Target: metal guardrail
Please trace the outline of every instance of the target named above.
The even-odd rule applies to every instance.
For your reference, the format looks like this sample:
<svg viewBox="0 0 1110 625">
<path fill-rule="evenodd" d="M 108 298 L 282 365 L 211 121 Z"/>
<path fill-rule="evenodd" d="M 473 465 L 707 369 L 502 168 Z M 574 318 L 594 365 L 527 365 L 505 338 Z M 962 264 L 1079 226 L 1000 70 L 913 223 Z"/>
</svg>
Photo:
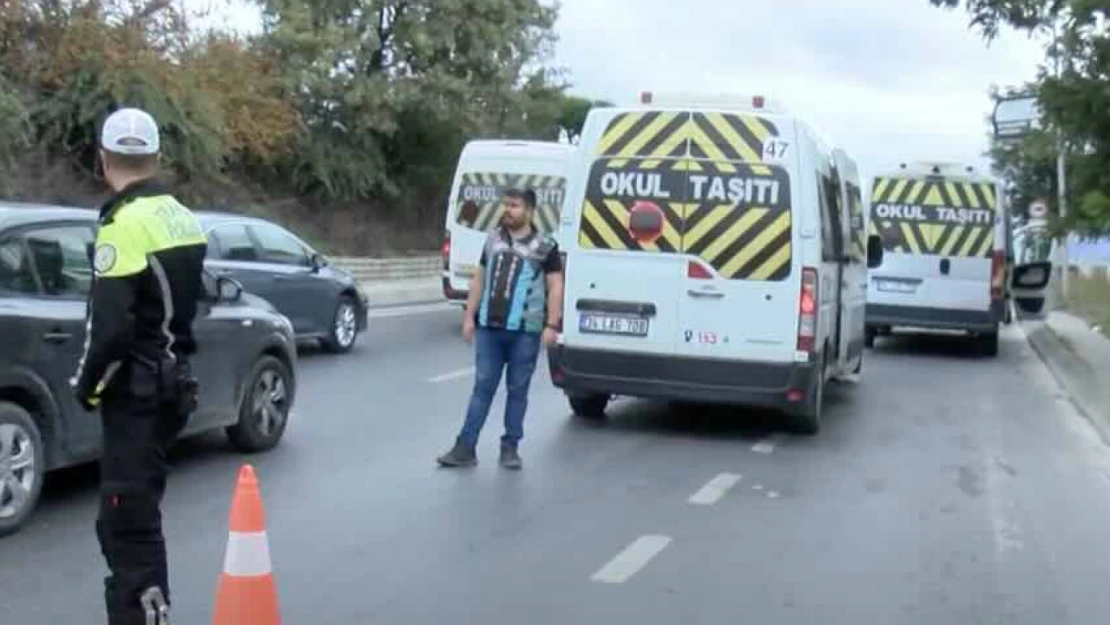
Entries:
<svg viewBox="0 0 1110 625">
<path fill-rule="evenodd" d="M 360 282 L 372 282 L 376 281 L 414 279 L 438 276 L 442 271 L 442 258 L 437 255 L 393 258 L 331 257 L 331 262 L 337 266 L 349 272 Z"/>
</svg>

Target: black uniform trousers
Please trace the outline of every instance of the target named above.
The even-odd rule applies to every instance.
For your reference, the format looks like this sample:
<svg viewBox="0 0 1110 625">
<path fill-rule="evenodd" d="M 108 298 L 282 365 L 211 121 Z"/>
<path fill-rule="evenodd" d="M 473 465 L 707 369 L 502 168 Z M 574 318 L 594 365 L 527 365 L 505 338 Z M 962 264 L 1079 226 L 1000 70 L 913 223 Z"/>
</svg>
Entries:
<svg viewBox="0 0 1110 625">
<path fill-rule="evenodd" d="M 103 451 L 100 463 L 101 502 L 96 527 L 99 543 L 111 575 L 105 578 L 105 600 L 109 625 L 143 625 L 146 618 L 139 599 L 142 593 L 152 586 L 159 586 L 169 603 L 168 567 L 161 517 L 161 504 L 168 474 L 167 450 L 180 433 L 187 417 L 178 414 L 177 406 L 160 393 L 158 375 L 144 366 L 124 364 L 119 377 L 102 399 Z"/>
</svg>

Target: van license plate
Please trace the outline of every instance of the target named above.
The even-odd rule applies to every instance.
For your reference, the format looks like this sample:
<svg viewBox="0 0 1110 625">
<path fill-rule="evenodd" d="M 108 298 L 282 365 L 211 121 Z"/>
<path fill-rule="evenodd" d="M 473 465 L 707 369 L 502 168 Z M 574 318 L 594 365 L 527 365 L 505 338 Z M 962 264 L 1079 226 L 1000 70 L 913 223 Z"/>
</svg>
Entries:
<svg viewBox="0 0 1110 625">
<path fill-rule="evenodd" d="M 900 293 L 914 293 L 917 287 L 917 283 L 895 280 L 885 280 L 877 279 L 875 283 L 878 290 L 882 291 Z"/>
<path fill-rule="evenodd" d="M 638 336 L 647 336 L 649 325 L 648 319 L 628 316 L 591 314 L 584 314 L 580 317 L 579 328 L 582 333 L 612 334 Z"/>
</svg>

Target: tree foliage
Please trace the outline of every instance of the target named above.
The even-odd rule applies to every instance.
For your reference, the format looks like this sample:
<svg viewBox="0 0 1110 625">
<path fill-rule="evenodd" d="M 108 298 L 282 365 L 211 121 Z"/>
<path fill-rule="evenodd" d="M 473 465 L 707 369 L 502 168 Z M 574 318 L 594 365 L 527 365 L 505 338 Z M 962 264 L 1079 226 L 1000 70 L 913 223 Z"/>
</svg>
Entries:
<svg viewBox="0 0 1110 625">
<path fill-rule="evenodd" d="M 1046 50 L 1046 59 L 1029 91 L 1037 96 L 1041 106 L 1045 132 L 1035 133 L 1017 144 L 1004 144 L 995 140 L 991 152 L 996 166 L 1014 186 L 1020 199 L 1027 200 L 1034 194 L 1055 197 L 1055 132 L 1059 130 L 1066 142 L 1069 212 L 1062 228 L 1093 234 L 1110 233 L 1110 88 L 1110 31 L 1106 26 L 1110 5 L 1102 0 L 937 0 L 928 0 L 932 5 L 950 8 L 962 7 L 970 14 L 970 26 L 980 31 L 988 41 L 997 37 L 1003 25 L 1031 33 L 1051 33 L 1055 35 Z"/>
<path fill-rule="evenodd" d="M 94 173 L 97 131 L 105 116 L 119 106 L 140 106 L 153 113 L 163 129 L 164 160 L 187 192 L 203 197 L 208 189 L 231 187 L 264 190 L 269 198 L 292 197 L 314 211 L 353 207 L 377 217 L 414 212 L 427 218 L 439 211 L 461 146 L 471 138 L 508 137 L 557 140 L 562 135 L 575 138 L 593 101 L 567 96 L 564 75 L 549 66 L 557 8 L 539 0 L 252 0 L 264 15 L 260 33 L 244 38 L 219 29 L 202 33 L 191 28 L 191 18 L 175 0 L 25 0 L 0 3 L 0 174 L 17 164 L 20 146 L 37 145 L 87 179 Z"/>
</svg>

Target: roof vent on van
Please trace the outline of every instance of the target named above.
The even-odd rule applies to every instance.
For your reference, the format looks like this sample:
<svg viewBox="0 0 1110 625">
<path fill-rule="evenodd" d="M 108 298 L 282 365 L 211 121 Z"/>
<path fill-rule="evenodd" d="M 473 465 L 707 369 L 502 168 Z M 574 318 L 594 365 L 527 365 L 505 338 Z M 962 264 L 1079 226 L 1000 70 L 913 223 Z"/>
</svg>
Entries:
<svg viewBox="0 0 1110 625">
<path fill-rule="evenodd" d="M 742 95 L 723 93 L 694 93 L 680 92 L 660 94 L 650 91 L 641 91 L 640 96 L 640 104 L 645 105 L 651 105 L 700 108 L 713 108 L 727 110 L 755 110 L 773 113 L 784 113 L 785 109 L 778 103 L 761 94 L 749 95 Z"/>
</svg>

